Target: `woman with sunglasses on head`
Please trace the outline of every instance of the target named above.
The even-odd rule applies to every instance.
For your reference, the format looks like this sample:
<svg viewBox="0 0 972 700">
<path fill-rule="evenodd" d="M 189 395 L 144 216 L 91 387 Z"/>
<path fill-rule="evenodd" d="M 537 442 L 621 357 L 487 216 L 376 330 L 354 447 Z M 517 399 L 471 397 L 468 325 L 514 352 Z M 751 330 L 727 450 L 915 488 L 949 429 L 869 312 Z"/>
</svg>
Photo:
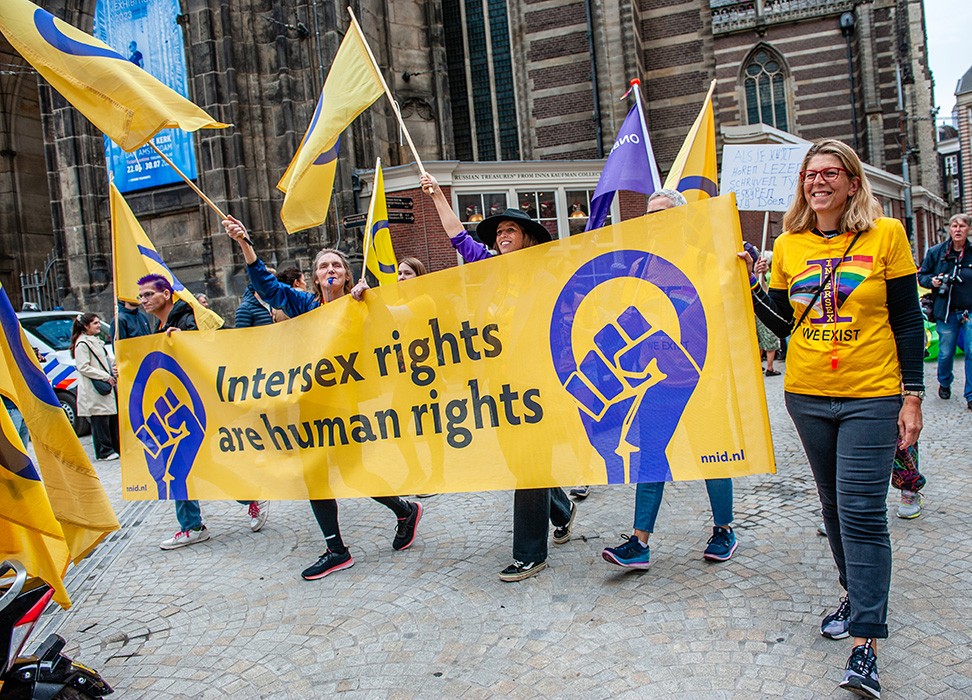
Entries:
<svg viewBox="0 0 972 700">
<path fill-rule="evenodd" d="M 887 638 L 887 610 L 891 569 L 891 547 L 887 524 L 887 492 L 896 446 L 915 444 L 922 427 L 921 404 L 923 397 L 923 326 L 917 297 L 916 266 L 901 222 L 883 216 L 854 150 L 834 139 L 813 143 L 804 159 L 796 195 L 783 220 L 784 233 L 775 241 L 772 274 L 768 293 L 761 291 L 754 275 L 750 276 L 757 316 L 780 337 L 791 334 L 785 381 L 785 402 L 803 445 L 817 485 L 828 540 L 838 569 L 840 585 L 848 592 L 836 610 L 822 619 L 821 634 L 834 640 L 853 636 L 853 647 L 840 686 L 864 697 L 880 697 L 877 663 L 877 640 Z M 752 266 L 755 251 L 749 246 L 740 256 Z"/>
<path fill-rule="evenodd" d="M 293 318 L 349 294 L 360 301 L 365 285 L 352 289 L 352 271 L 345 255 L 334 249 L 321 249 L 315 258 L 312 269 L 312 281 L 313 293 L 298 289 L 282 282 L 269 272 L 247 240 L 246 228 L 232 216 L 222 222 L 228 235 L 238 243 L 247 265 L 247 272 L 254 289 L 271 307 L 282 310 L 288 317 Z M 338 508 L 336 499 L 316 499 L 310 501 L 313 512 L 325 538 L 327 548 L 317 561 L 301 573 L 304 580 L 317 580 L 334 572 L 350 568 L 355 563 L 341 536 L 338 519 Z M 420 504 L 407 501 L 397 496 L 373 498 L 393 512 L 398 520 L 392 546 L 398 551 L 408 548 L 414 541 L 423 510 Z"/>
</svg>

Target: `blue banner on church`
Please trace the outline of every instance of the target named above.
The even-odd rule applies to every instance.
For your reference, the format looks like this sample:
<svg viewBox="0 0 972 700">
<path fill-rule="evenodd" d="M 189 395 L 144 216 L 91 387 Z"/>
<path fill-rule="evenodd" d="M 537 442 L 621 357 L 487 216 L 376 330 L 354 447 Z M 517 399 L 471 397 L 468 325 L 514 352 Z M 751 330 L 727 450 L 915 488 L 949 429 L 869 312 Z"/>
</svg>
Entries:
<svg viewBox="0 0 972 700">
<path fill-rule="evenodd" d="M 95 13 L 93 35 L 107 44 L 181 95 L 188 98 L 188 85 L 183 32 L 176 19 L 181 13 L 179 0 L 98 0 Z M 105 136 L 106 161 L 116 187 L 122 192 L 141 190 L 181 181 L 177 173 L 148 145 L 128 154 Z M 153 140 L 156 146 L 192 180 L 197 176 L 193 134 L 173 129 L 160 132 Z"/>
</svg>

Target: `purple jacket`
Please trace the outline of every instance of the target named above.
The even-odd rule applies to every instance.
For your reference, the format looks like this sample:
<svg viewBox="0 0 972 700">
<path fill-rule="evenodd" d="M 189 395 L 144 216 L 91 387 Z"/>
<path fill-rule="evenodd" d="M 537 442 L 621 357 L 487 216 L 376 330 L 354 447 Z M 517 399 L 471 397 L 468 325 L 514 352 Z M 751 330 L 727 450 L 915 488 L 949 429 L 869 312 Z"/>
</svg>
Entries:
<svg viewBox="0 0 972 700">
<path fill-rule="evenodd" d="M 451 244 L 455 248 L 466 263 L 474 262 L 492 257 L 493 253 L 482 243 L 472 238 L 468 231 L 464 230 L 457 235 L 451 238 Z"/>
</svg>

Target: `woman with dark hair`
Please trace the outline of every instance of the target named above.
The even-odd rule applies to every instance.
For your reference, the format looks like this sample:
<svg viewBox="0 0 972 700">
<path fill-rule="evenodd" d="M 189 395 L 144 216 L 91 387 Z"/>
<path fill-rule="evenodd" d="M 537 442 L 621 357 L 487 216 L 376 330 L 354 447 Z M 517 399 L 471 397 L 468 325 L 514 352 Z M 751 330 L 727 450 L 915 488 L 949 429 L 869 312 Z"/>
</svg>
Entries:
<svg viewBox="0 0 972 700">
<path fill-rule="evenodd" d="M 547 539 L 550 522 L 554 525 L 553 542 L 562 545 L 570 540 L 576 508 L 562 488 L 518 489 L 514 490 L 513 521 L 513 562 L 499 573 L 499 579 L 505 582 L 516 582 L 537 574 L 547 566 Z M 499 254 L 507 254 L 550 241 L 551 235 L 544 226 L 517 209 L 508 209 L 503 213 L 491 215 L 478 224 L 476 232 L 482 243 L 471 237 L 446 199 L 435 178 L 426 173 L 421 178 L 421 189 L 430 195 L 444 229 L 453 245 L 467 263 L 490 258 L 492 248 Z"/>
<path fill-rule="evenodd" d="M 235 217 L 229 217 L 222 222 L 228 235 L 238 243 L 247 264 L 248 275 L 255 291 L 274 308 L 282 309 L 290 319 L 352 293 L 352 271 L 345 255 L 336 249 L 322 249 L 314 259 L 312 276 L 313 293 L 297 289 L 280 281 L 269 272 L 248 241 L 245 227 Z M 304 580 L 316 580 L 354 565 L 354 561 L 341 536 L 338 519 L 338 508 L 336 499 L 316 499 L 310 501 L 313 512 L 325 538 L 327 548 L 317 561 L 301 573 Z M 423 509 L 421 504 L 407 501 L 397 496 L 373 498 L 392 511 L 398 519 L 392 548 L 399 551 L 410 547 L 414 540 Z M 353 296 L 360 299 L 360 291 Z"/>
<path fill-rule="evenodd" d="M 860 161 L 852 149 L 839 141 L 827 139 L 814 143 L 803 160 L 796 195 L 783 220 L 784 233 L 776 240 L 769 292 L 762 292 L 754 274 L 750 276 L 756 313 L 780 337 L 791 334 L 785 381 L 785 403 L 803 444 L 817 486 L 827 537 L 838 569 L 840 585 L 848 592 L 835 611 L 822 619 L 821 635 L 835 640 L 853 636 L 853 647 L 840 686 L 865 697 L 880 697 L 876 641 L 887 637 L 887 615 L 892 555 L 887 523 L 887 493 L 896 447 L 914 445 L 922 428 L 923 372 L 923 325 L 918 303 L 915 262 L 901 222 L 883 217 Z M 751 247 L 739 255 L 751 266 L 754 258 Z"/>
<path fill-rule="evenodd" d="M 77 315 L 73 322 L 70 346 L 79 376 L 77 387 L 77 411 L 79 416 L 87 417 L 91 426 L 92 440 L 96 458 L 100 460 L 119 460 L 119 435 L 117 417 L 116 378 L 104 344 L 100 337 L 102 323 L 98 315 L 91 312 Z M 95 381 L 108 390 L 107 394 L 100 393 L 95 387 Z"/>
</svg>

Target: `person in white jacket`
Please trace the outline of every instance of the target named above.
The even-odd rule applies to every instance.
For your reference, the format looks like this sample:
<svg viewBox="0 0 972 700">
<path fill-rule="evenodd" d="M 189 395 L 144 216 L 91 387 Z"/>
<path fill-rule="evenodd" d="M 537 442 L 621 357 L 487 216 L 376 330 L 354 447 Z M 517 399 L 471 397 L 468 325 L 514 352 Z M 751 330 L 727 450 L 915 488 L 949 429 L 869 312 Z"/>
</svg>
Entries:
<svg viewBox="0 0 972 700">
<path fill-rule="evenodd" d="M 119 460 L 119 437 L 115 370 L 100 335 L 103 323 L 96 313 L 82 313 L 75 318 L 72 330 L 71 349 L 79 376 L 77 387 L 77 412 L 79 416 L 87 417 L 91 426 L 92 440 L 96 458 L 100 460 Z M 95 382 L 102 382 L 101 386 L 111 388 L 106 395 L 96 389 Z"/>
</svg>

